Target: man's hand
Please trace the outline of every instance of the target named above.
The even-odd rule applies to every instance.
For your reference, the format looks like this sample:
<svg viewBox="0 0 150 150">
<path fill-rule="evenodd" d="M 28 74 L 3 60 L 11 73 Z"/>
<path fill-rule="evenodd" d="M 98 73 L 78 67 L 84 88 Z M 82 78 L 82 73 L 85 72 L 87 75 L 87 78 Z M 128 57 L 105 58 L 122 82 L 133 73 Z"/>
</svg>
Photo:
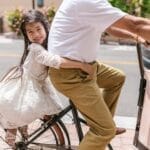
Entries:
<svg viewBox="0 0 150 150">
<path fill-rule="evenodd" d="M 146 47 L 149 48 L 150 48 L 150 42 L 146 41 L 145 44 Z"/>
<path fill-rule="evenodd" d="M 138 43 L 140 43 L 144 45 L 146 47 L 150 47 L 150 43 L 144 39 L 140 36 L 137 36 L 137 39 L 136 39 Z"/>
</svg>

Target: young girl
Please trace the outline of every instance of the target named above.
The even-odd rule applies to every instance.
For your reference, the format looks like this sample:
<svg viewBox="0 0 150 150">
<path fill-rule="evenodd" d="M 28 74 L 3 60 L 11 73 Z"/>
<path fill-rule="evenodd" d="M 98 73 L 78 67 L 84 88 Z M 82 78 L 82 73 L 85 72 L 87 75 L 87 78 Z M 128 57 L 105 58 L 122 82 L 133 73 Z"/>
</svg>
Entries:
<svg viewBox="0 0 150 150">
<path fill-rule="evenodd" d="M 38 118 L 42 118 L 45 115 L 51 115 L 60 112 L 61 108 L 57 102 L 58 98 L 55 91 L 48 78 L 48 66 L 58 68 L 60 67 L 65 68 L 80 68 L 85 72 L 92 76 L 93 72 L 93 69 L 91 65 L 74 61 L 59 57 L 60 56 L 51 54 L 46 51 L 47 47 L 48 32 L 49 28 L 48 23 L 42 13 L 36 10 L 31 10 L 24 14 L 22 19 L 21 30 L 23 34 L 25 47 L 23 55 L 21 59 L 20 65 L 11 69 L 3 79 L 0 83 L 0 122 L 2 126 L 6 129 L 6 140 L 9 145 L 13 148 L 15 148 L 15 139 L 17 128 L 24 126 L 24 128 L 19 128 L 25 136 L 27 136 L 26 131 L 27 133 L 27 126 L 25 126 Z"/>
</svg>

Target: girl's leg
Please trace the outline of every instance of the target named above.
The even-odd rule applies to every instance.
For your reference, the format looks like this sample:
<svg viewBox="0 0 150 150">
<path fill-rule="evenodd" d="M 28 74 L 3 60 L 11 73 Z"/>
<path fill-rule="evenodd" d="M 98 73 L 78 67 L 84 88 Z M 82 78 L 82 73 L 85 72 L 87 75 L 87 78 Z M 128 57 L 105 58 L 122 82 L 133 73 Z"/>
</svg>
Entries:
<svg viewBox="0 0 150 150">
<path fill-rule="evenodd" d="M 15 143 L 16 137 L 17 129 L 6 129 L 6 134 L 5 139 L 8 145 L 13 149 L 15 149 Z"/>
<path fill-rule="evenodd" d="M 43 121 L 47 121 L 51 119 L 52 117 L 52 115 L 44 115 L 42 119 Z"/>
<path fill-rule="evenodd" d="M 18 128 L 18 129 L 20 133 L 25 140 L 27 140 L 28 136 L 28 126 L 26 125 L 24 126 Z"/>
</svg>

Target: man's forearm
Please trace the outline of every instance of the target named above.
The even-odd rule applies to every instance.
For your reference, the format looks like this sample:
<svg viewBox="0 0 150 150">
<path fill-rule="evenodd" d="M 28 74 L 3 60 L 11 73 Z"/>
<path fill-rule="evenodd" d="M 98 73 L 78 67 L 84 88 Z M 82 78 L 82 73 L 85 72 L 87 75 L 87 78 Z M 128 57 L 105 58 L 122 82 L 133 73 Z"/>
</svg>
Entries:
<svg viewBox="0 0 150 150">
<path fill-rule="evenodd" d="M 135 17 L 135 22 L 134 20 L 136 29 L 136 34 L 140 35 L 142 37 L 148 41 L 150 41 L 150 19 L 139 17 Z"/>
<path fill-rule="evenodd" d="M 108 33 L 113 36 L 120 38 L 129 39 L 137 40 L 137 35 L 133 33 L 126 30 L 120 29 L 121 28 L 112 27 L 110 28 L 109 28 L 105 31 Z"/>
<path fill-rule="evenodd" d="M 146 18 L 139 17 L 135 17 L 136 24 L 143 25 L 150 25 L 150 19 Z M 133 15 L 132 17 L 134 17 Z"/>
<path fill-rule="evenodd" d="M 116 27 L 122 29 L 128 30 L 128 31 L 136 34 L 144 38 L 145 40 L 150 41 L 150 21 L 149 19 L 145 19 L 140 17 L 130 16 L 132 15 L 127 15 L 125 16 L 113 24 L 111 27 Z"/>
<path fill-rule="evenodd" d="M 139 35 L 149 42 L 150 42 L 150 25 L 148 26 L 143 26 L 139 28 L 138 35 Z"/>
</svg>

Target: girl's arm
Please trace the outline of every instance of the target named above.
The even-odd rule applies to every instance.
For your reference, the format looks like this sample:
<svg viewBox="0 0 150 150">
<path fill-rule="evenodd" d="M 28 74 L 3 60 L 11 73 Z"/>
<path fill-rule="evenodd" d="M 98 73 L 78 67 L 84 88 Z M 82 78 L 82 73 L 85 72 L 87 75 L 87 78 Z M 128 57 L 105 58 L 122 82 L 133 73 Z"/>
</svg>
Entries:
<svg viewBox="0 0 150 150">
<path fill-rule="evenodd" d="M 92 76 L 94 72 L 94 68 L 92 67 L 93 66 L 87 63 L 83 63 L 76 61 L 74 61 L 69 59 L 63 58 L 61 56 L 60 60 L 61 58 L 60 68 L 78 68 L 82 70 Z"/>
<path fill-rule="evenodd" d="M 61 57 L 57 55 L 52 54 L 50 53 L 46 50 L 40 45 L 38 44 L 33 43 L 29 46 L 29 50 L 34 51 L 35 53 L 35 57 L 36 61 L 42 64 L 47 66 L 57 68 L 55 69 L 64 68 L 78 68 L 89 74 L 91 76 L 93 76 L 94 70 L 94 69 L 91 65 L 87 63 L 83 63 L 76 61 L 71 60 L 66 58 Z"/>
</svg>

